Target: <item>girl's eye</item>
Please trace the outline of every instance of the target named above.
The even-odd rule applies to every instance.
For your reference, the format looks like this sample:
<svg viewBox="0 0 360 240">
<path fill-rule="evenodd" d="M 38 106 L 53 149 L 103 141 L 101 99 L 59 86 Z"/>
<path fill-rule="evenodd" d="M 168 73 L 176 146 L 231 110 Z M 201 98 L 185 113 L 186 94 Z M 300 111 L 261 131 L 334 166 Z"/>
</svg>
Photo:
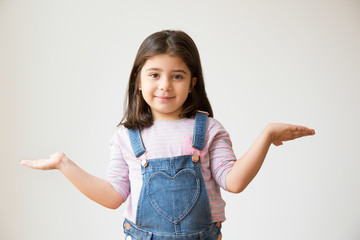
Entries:
<svg viewBox="0 0 360 240">
<path fill-rule="evenodd" d="M 151 73 L 149 76 L 152 78 L 158 78 L 159 76 L 159 74 L 155 73 Z"/>
<path fill-rule="evenodd" d="M 181 75 L 175 75 L 172 77 L 176 80 L 178 80 L 183 79 L 183 76 Z"/>
</svg>

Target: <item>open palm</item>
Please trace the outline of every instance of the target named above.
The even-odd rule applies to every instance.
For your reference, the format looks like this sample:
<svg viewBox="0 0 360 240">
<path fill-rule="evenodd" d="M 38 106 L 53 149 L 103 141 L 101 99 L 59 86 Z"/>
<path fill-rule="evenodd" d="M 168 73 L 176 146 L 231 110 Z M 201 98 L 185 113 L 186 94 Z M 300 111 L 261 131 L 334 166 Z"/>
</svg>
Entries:
<svg viewBox="0 0 360 240">
<path fill-rule="evenodd" d="M 272 135 L 272 142 L 275 146 L 279 146 L 283 144 L 282 141 L 287 141 L 306 136 L 313 135 L 315 134 L 315 130 L 302 126 L 288 124 L 274 123 L 267 126 L 271 129 Z"/>
<path fill-rule="evenodd" d="M 22 160 L 21 163 L 22 165 L 35 169 L 47 170 L 54 169 L 59 169 L 63 159 L 65 156 L 65 154 L 56 152 L 58 153 L 51 154 L 48 159 L 28 160 Z"/>
</svg>

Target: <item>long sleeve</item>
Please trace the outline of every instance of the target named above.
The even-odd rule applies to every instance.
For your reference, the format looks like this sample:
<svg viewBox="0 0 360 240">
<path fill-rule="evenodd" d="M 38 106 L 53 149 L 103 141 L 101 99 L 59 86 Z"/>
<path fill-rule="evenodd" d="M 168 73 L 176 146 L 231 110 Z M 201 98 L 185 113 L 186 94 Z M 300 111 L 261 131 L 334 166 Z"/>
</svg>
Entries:
<svg viewBox="0 0 360 240">
<path fill-rule="evenodd" d="M 122 153 L 121 149 L 117 140 L 117 134 L 115 134 L 110 142 L 110 156 L 109 165 L 107 170 L 106 179 L 112 186 L 115 190 L 119 192 L 125 200 L 126 200 L 130 193 L 129 169 L 129 167 L 125 160 Z"/>
<path fill-rule="evenodd" d="M 211 124 L 208 129 L 210 145 L 208 150 L 209 154 L 210 164 L 211 170 L 213 177 L 219 186 L 226 190 L 226 176 L 233 166 L 236 160 L 235 154 L 234 154 L 230 137 L 228 133 L 220 123 L 214 120 L 215 124 Z"/>
</svg>

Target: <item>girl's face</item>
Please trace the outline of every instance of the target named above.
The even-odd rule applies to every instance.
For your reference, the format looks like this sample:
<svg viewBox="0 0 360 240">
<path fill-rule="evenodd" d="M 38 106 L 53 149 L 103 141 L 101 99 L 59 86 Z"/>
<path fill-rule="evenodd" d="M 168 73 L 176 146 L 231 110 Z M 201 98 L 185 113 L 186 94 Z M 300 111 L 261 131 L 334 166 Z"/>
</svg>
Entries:
<svg viewBox="0 0 360 240">
<path fill-rule="evenodd" d="M 161 120 L 168 121 L 180 119 L 180 114 L 182 110 L 182 107 L 189 93 L 195 84 L 196 82 L 196 78 L 191 78 L 191 73 L 184 61 L 180 57 L 167 55 L 168 54 L 161 54 L 150 58 L 147 60 L 141 70 L 140 79 L 140 88 L 143 98 L 150 107 L 152 111 L 153 118 L 156 120 Z"/>
</svg>

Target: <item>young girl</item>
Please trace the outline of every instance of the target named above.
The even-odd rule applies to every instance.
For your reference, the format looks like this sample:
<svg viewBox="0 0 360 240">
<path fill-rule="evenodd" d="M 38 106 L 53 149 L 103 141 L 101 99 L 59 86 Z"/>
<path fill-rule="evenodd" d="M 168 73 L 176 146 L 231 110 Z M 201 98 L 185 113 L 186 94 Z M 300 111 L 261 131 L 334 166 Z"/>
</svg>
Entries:
<svg viewBox="0 0 360 240">
<path fill-rule="evenodd" d="M 80 168 L 63 153 L 54 153 L 48 159 L 32 160 L 22 160 L 22 165 L 37 169 L 58 169 L 86 196 L 105 207 L 116 209 L 128 199 L 127 208 L 125 212 L 124 231 L 127 239 L 221 239 L 221 224 L 225 219 L 224 209 L 225 203 L 220 194 L 220 187 L 235 194 L 243 191 L 256 175 L 260 168 L 271 144 L 278 146 L 284 141 L 315 134 L 314 130 L 305 127 L 286 124 L 269 124 L 262 132 L 250 148 L 240 159 L 236 160 L 228 134 L 221 124 L 213 118 L 213 113 L 205 90 L 200 59 L 196 45 L 188 35 L 181 31 L 161 31 L 153 34 L 144 40 L 136 56 L 129 80 L 126 111 L 117 131 L 111 140 L 111 157 L 106 180 L 91 175 Z"/>
</svg>

